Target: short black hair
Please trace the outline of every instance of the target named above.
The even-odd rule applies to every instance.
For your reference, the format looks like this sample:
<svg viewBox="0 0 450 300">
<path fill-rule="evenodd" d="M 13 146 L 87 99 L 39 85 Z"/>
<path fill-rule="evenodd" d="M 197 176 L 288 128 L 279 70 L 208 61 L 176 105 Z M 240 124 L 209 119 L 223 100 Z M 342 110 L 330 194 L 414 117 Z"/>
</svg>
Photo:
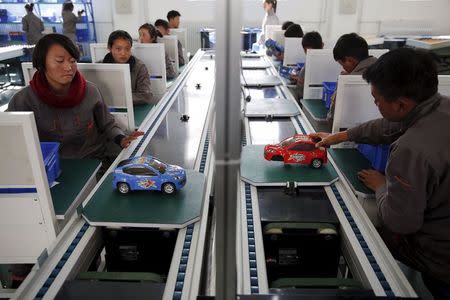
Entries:
<svg viewBox="0 0 450 300">
<path fill-rule="evenodd" d="M 62 10 L 65 11 L 72 11 L 74 8 L 74 6 L 72 2 L 65 2 L 67 3 L 63 3 L 63 5 Z"/>
<path fill-rule="evenodd" d="M 391 51 L 383 55 L 363 73 L 363 78 L 377 89 L 380 94 L 388 101 L 392 102 L 402 96 L 410 98 L 419 103 L 426 100 L 438 92 L 438 78 L 437 65 L 431 54 L 424 50 L 419 50 L 408 48 L 400 48 Z"/>
<path fill-rule="evenodd" d="M 361 61 L 369 57 L 368 50 L 368 45 L 365 39 L 355 33 L 348 33 L 350 34 L 345 34 L 340 37 L 337 42 L 333 50 L 334 61 L 342 60 L 346 57 L 350 57 L 354 58 L 359 61 Z"/>
<path fill-rule="evenodd" d="M 155 25 L 156 27 L 161 26 L 167 30 L 169 29 L 169 26 L 168 22 L 162 19 L 158 19 L 155 21 Z"/>
<path fill-rule="evenodd" d="M 167 20 L 169 20 L 169 22 L 172 18 L 179 17 L 177 16 L 181 17 L 181 15 L 178 11 L 174 10 L 172 10 L 168 12 L 167 15 Z"/>
<path fill-rule="evenodd" d="M 282 28 L 280 29 L 285 30 L 290 26 L 294 24 L 294 22 L 290 21 L 286 21 L 282 24 Z"/>
<path fill-rule="evenodd" d="M 298 24 L 291 24 L 286 30 L 284 34 L 285 37 L 292 38 L 302 38 L 303 36 L 303 31 L 300 25 Z"/>
<path fill-rule="evenodd" d="M 132 38 L 129 33 L 123 30 L 118 30 L 114 31 L 109 35 L 107 44 L 109 49 L 111 49 L 114 42 L 116 40 L 121 38 L 122 39 L 129 40 L 131 47 L 133 43 Z"/>
<path fill-rule="evenodd" d="M 277 0 L 265 0 L 266 3 L 271 4 L 272 4 L 273 9 L 276 13 L 277 7 Z"/>
<path fill-rule="evenodd" d="M 157 29 L 153 25 L 149 23 L 144 23 L 146 24 L 141 25 L 138 30 L 144 29 L 147 30 L 151 38 L 155 43 L 158 36 L 159 36 L 158 33 Z"/>
<path fill-rule="evenodd" d="M 40 71 L 45 71 L 46 60 L 47 54 L 51 46 L 55 45 L 59 45 L 63 47 L 72 57 L 78 61 L 80 57 L 80 53 L 78 47 L 73 43 L 71 39 L 61 34 L 55 33 L 45 35 L 39 40 L 35 46 L 32 57 L 32 61 L 33 67 Z"/>
<path fill-rule="evenodd" d="M 310 31 L 312 32 L 308 32 L 303 36 L 302 43 L 302 48 L 318 49 L 322 49 L 323 47 L 323 43 L 322 38 L 319 32 L 315 31 Z"/>
<path fill-rule="evenodd" d="M 34 3 L 29 3 L 31 4 L 26 4 L 25 7 L 26 10 L 30 12 L 32 12 L 34 7 Z"/>
</svg>

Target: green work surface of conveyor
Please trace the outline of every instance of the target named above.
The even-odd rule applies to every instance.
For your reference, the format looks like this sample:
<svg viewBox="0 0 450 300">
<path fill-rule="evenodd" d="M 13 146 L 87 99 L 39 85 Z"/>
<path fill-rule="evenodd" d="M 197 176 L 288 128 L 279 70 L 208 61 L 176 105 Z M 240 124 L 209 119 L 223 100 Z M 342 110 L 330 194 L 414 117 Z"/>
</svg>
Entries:
<svg viewBox="0 0 450 300">
<path fill-rule="evenodd" d="M 133 227 L 154 227 L 169 226 L 173 228 L 182 228 L 198 220 L 199 219 L 205 190 L 205 176 L 200 173 L 187 170 L 187 182 L 184 188 L 180 189 L 173 195 L 166 195 L 159 191 L 132 191 L 128 194 L 124 195 L 118 193 L 112 186 L 113 175 L 109 174 L 84 208 L 83 215 L 91 225 L 98 226 L 112 226 L 110 225 Z"/>
<path fill-rule="evenodd" d="M 88 159 L 75 159 L 71 160 L 67 159 L 61 159 L 60 161 L 61 175 L 55 180 L 59 183 L 50 189 L 56 216 L 59 218 L 63 217 L 69 208 L 75 200 L 80 192 L 86 184 L 91 176 L 94 175 L 96 168 L 100 165 L 100 161 Z"/>
<path fill-rule="evenodd" d="M 329 149 L 329 152 L 337 165 L 339 169 L 344 175 L 347 179 L 355 192 L 360 195 L 365 196 L 373 195 L 374 193 L 369 189 L 358 179 L 357 174 L 360 171 L 364 169 L 372 169 L 370 162 L 356 149 L 337 149 Z"/>
<path fill-rule="evenodd" d="M 251 101 L 246 103 L 245 114 L 248 117 L 263 117 L 269 115 L 276 117 L 290 117 L 298 115 L 300 113 L 298 108 L 294 101 L 283 98 L 264 98 L 262 99 L 251 99 Z"/>
<path fill-rule="evenodd" d="M 308 166 L 297 164 L 287 164 L 277 161 L 269 161 L 265 160 L 263 155 L 264 151 L 264 145 L 248 145 L 243 148 L 241 156 L 241 179 L 255 186 L 285 186 L 287 182 L 297 182 L 297 184 L 305 186 L 318 186 L 329 185 L 338 178 L 337 174 L 332 165 L 328 163 L 317 169 Z"/>
<path fill-rule="evenodd" d="M 311 115 L 314 119 L 319 121 L 326 120 L 328 111 L 326 107 L 321 99 L 303 99 L 302 98 L 301 103 L 303 107 L 303 110 L 307 110 Z"/>
<path fill-rule="evenodd" d="M 143 121 L 154 106 L 153 104 L 144 104 L 140 105 L 136 105 L 133 107 L 134 111 L 135 126 L 138 127 L 142 124 Z"/>
<path fill-rule="evenodd" d="M 300 102 L 303 111 L 305 115 L 310 122 L 314 129 L 319 132 L 331 132 L 331 125 L 326 119 L 328 110 L 326 108 L 321 99 L 302 99 Z"/>
</svg>

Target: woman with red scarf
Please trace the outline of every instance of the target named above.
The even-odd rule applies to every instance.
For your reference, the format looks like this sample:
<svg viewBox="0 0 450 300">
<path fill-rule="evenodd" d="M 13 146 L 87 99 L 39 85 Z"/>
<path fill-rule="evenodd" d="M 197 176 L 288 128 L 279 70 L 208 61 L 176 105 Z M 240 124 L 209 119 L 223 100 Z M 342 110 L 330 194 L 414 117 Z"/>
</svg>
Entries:
<svg viewBox="0 0 450 300">
<path fill-rule="evenodd" d="M 33 65 L 37 70 L 28 86 L 19 91 L 11 100 L 8 107 L 8 111 L 34 111 L 40 141 L 53 141 L 60 142 L 60 158 L 76 159 L 85 158 L 96 158 L 105 162 L 106 156 L 106 145 L 108 141 L 113 141 L 124 149 L 133 140 L 144 133 L 135 131 L 127 137 L 117 124 L 106 106 L 98 89 L 93 83 L 86 81 L 77 69 L 77 61 L 80 55 L 78 49 L 69 38 L 60 34 L 48 34 L 41 38 L 37 43 L 33 53 Z"/>
</svg>

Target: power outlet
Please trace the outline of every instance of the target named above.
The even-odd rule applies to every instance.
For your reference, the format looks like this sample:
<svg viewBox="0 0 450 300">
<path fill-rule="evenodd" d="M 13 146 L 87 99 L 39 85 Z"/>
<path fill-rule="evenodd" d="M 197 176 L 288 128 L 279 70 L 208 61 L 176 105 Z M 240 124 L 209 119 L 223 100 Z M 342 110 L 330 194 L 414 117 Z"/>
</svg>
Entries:
<svg viewBox="0 0 450 300">
<path fill-rule="evenodd" d="M 356 14 L 357 6 L 357 0 L 340 0 L 339 3 L 339 14 L 343 15 L 347 15 Z"/>
<path fill-rule="evenodd" d="M 115 0 L 115 9 L 117 14 L 131 14 L 132 12 L 132 5 L 131 0 Z"/>
</svg>

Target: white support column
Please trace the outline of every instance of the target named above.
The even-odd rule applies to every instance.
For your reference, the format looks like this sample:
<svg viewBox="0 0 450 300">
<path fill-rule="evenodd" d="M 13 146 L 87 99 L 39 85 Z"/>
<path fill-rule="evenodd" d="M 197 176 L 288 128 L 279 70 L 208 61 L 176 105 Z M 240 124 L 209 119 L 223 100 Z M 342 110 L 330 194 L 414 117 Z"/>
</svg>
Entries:
<svg viewBox="0 0 450 300">
<path fill-rule="evenodd" d="M 216 157 L 215 192 L 215 199 L 217 215 L 216 248 L 216 299 L 234 299 L 236 295 L 236 234 L 237 184 L 241 144 L 240 117 L 240 58 L 241 40 L 240 36 L 241 22 L 241 0 L 217 0 L 216 5 L 216 23 L 217 33 L 216 56 L 216 89 L 215 93 L 216 107 L 216 116 L 215 153 Z"/>
</svg>

